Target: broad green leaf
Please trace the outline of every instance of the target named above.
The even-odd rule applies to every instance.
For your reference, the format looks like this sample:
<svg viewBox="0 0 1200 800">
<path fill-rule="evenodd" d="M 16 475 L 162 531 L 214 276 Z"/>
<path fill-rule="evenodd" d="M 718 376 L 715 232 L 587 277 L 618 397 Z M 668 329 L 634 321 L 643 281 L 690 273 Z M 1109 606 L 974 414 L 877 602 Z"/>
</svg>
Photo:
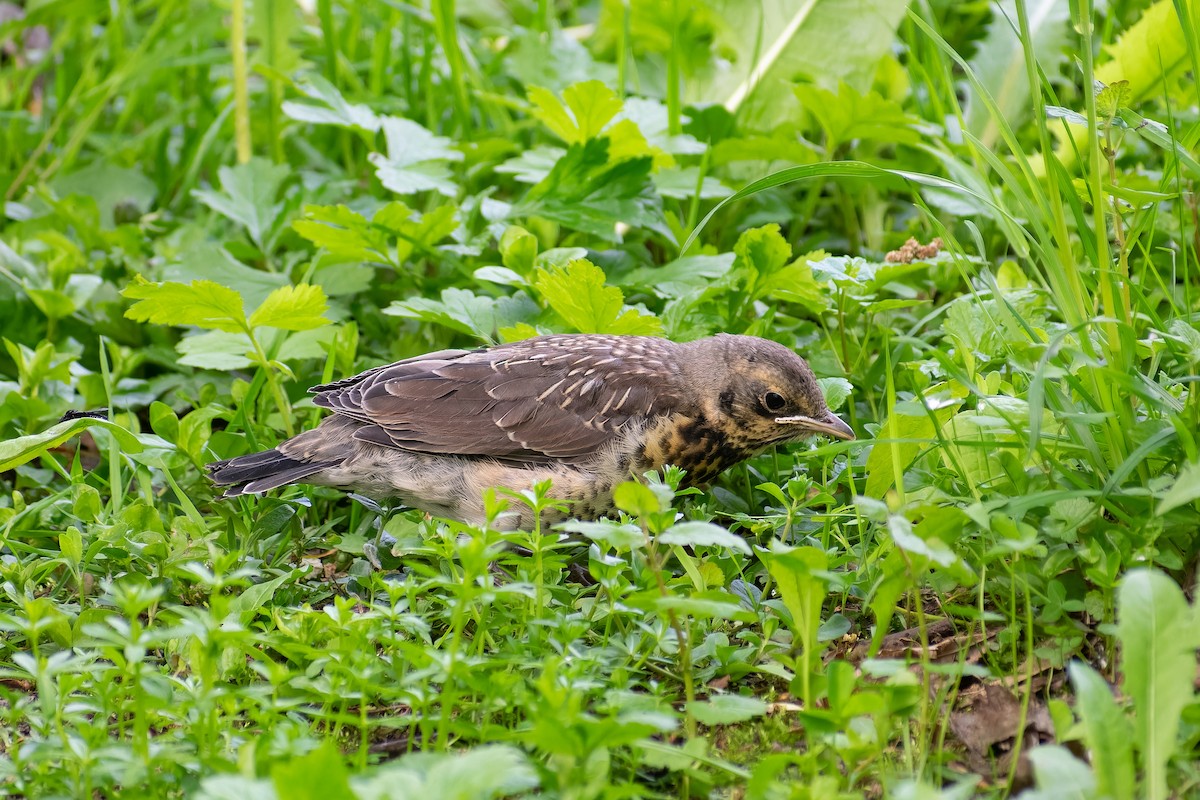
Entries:
<svg viewBox="0 0 1200 800">
<path fill-rule="evenodd" d="M 538 254 L 538 239 L 521 226 L 511 225 L 506 228 L 499 241 L 499 250 L 503 265 L 521 275 L 527 275 L 533 268 L 535 260 Z"/>
<path fill-rule="evenodd" d="M 643 287 L 664 298 L 678 298 L 689 292 L 707 287 L 727 273 L 733 265 L 735 257 L 731 252 L 712 255 L 696 255 L 683 257 L 664 265 L 641 267 L 624 276 L 622 285 Z"/>
<path fill-rule="evenodd" d="M 274 164 L 263 158 L 255 158 L 248 162 L 232 167 L 222 167 L 218 172 L 220 190 L 194 190 L 193 195 L 207 206 L 244 227 L 251 239 L 259 249 L 265 251 L 271 234 L 284 207 L 283 203 L 276 202 L 281 187 L 291 174 L 291 168 L 285 164 Z"/>
<path fill-rule="evenodd" d="M 323 290 L 318 286 L 303 284 L 281 287 L 270 294 L 248 319 L 250 328 L 269 327 L 285 330 L 296 331 L 307 330 L 329 324 L 329 320 L 323 316 L 328 307 Z"/>
<path fill-rule="evenodd" d="M 1094 669 L 1082 662 L 1074 661 L 1067 668 L 1076 699 L 1075 708 L 1083 722 L 1087 744 L 1093 756 L 1096 784 L 1100 795 L 1119 800 L 1132 800 L 1135 796 L 1135 775 L 1132 732 L 1124 711 L 1117 703 L 1108 684 Z"/>
<path fill-rule="evenodd" d="M 724 5 L 722 11 L 728 31 L 734 32 L 734 48 L 740 57 L 737 63 L 711 83 L 696 81 L 688 86 L 691 101 L 722 99 L 726 109 L 738 114 L 745 128 L 765 131 L 786 120 L 796 120 L 800 108 L 790 88 L 796 76 L 807 76 L 818 85 L 833 89 L 842 81 L 863 92 L 869 89 L 879 62 L 893 44 L 895 31 L 908 5 L 907 0 L 765 0 L 751 5 L 736 3 Z"/>
<path fill-rule="evenodd" d="M 0 472 L 7 471 L 40 456 L 90 427 L 103 428 L 111 433 L 122 450 L 128 453 L 136 453 L 141 451 L 142 447 L 137 437 L 124 428 L 107 420 L 85 417 L 60 422 L 42 432 L 0 441 Z"/>
<path fill-rule="evenodd" d="M 272 579 L 252 585 L 231 600 L 228 607 L 229 613 L 238 617 L 243 625 L 248 624 L 259 610 L 271 599 L 279 587 L 290 581 L 295 581 L 306 573 L 304 569 L 296 569 L 280 575 Z"/>
<path fill-rule="evenodd" d="M 178 363 L 189 366 L 207 369 L 228 370 L 248 368 L 253 362 L 246 354 L 254 350 L 248 334 L 214 330 L 182 337 L 175 348 L 182 355 Z"/>
<path fill-rule="evenodd" d="M 1200 641 L 1200 629 L 1180 587 L 1169 576 L 1155 570 L 1140 568 L 1127 573 L 1117 590 L 1117 636 L 1120 643 L 1124 693 L 1132 699 L 1134 707 L 1134 739 L 1141 753 L 1146 777 L 1145 796 L 1151 800 L 1163 800 L 1168 797 L 1167 762 L 1176 750 L 1182 711 L 1192 701 L 1197 664 L 1196 648 Z"/>
<path fill-rule="evenodd" d="M 53 180 L 51 184 L 56 193 L 63 197 L 73 194 L 80 194 L 92 198 L 96 203 L 102 225 L 111 228 L 117 223 L 113 212 L 121 206 L 132 206 L 140 214 L 149 210 L 157 194 L 156 184 L 144 175 L 140 169 L 121 167 L 106 159 L 95 161 L 81 169 Z"/>
<path fill-rule="evenodd" d="M 744 538 L 733 533 L 726 529 L 712 523 L 699 521 L 684 521 L 673 526 L 658 536 L 658 541 L 665 544 L 691 546 L 714 546 L 726 548 L 747 554 L 753 552 Z"/>
<path fill-rule="evenodd" d="M 1191 503 L 1200 498 L 1200 461 L 1184 463 L 1169 488 L 1160 495 L 1160 500 L 1155 511 L 1156 515 L 1162 515 L 1176 508 Z"/>
<path fill-rule="evenodd" d="M 398 194 L 408 194 L 432 190 L 447 196 L 454 196 L 459 190 L 452 180 L 448 163 L 463 160 L 463 153 L 452 148 L 450 139 L 434 134 L 416 122 L 398 117 L 384 117 L 381 122 L 387 145 L 387 156 L 374 152 L 369 158 L 376 168 L 376 174 L 384 187 Z"/>
<path fill-rule="evenodd" d="M 624 310 L 623 296 L 619 288 L 605 285 L 605 275 L 601 269 L 585 259 L 576 259 L 563 268 L 539 269 L 533 286 L 551 308 L 569 325 L 577 331 L 585 333 L 606 333 L 656 335 L 662 332 L 661 322 L 655 317 L 643 314 L 633 309 Z"/>
<path fill-rule="evenodd" d="M 1016 0 L 1002 0 L 991 5 L 992 17 L 985 36 L 979 42 L 969 64 L 981 87 L 993 99 L 1002 119 L 1015 128 L 1028 118 L 1033 108 L 1025 61 L 1025 45 L 1018 36 Z M 1040 68 L 1049 74 L 1057 71 L 1067 58 L 1067 44 L 1072 41 L 1073 33 L 1069 24 L 1070 4 L 1059 0 L 1033 0 L 1026 5 L 1032 50 Z M 997 120 L 978 96 L 979 87 L 968 83 L 970 93 L 965 116 L 966 128 L 978 138 L 986 148 L 993 148 L 999 140 L 1000 130 Z"/>
<path fill-rule="evenodd" d="M 917 145 L 931 130 L 918 118 L 907 114 L 899 103 L 885 98 L 875 91 L 861 93 L 845 83 L 840 83 L 836 93 L 812 84 L 800 84 L 792 89 L 806 112 L 815 118 L 825 135 L 827 150 L 836 151 L 843 145 L 856 140 L 869 140 Z"/>
<path fill-rule="evenodd" d="M 635 517 L 645 517 L 664 511 L 669 505 L 669 499 L 639 481 L 627 481 L 618 485 L 614 491 L 613 498 L 614 505 L 619 509 Z"/>
<path fill-rule="evenodd" d="M 1092 769 L 1085 763 L 1077 758 L 1066 748 L 1058 745 L 1044 745 L 1033 748 L 1028 754 L 1036 779 L 1036 789 L 1022 792 L 1020 796 L 1024 800 L 1100 800 L 1096 793 L 1096 781 Z"/>
<path fill-rule="evenodd" d="M 886 418 L 880 428 L 877 441 L 867 458 L 864 493 L 867 497 L 882 498 L 887 491 L 895 485 L 899 477 L 907 470 L 922 451 L 937 443 L 935 421 L 940 425 L 944 425 L 956 414 L 961 401 L 955 400 L 934 410 L 932 419 L 927 415 L 913 416 L 902 414 L 893 414 Z"/>
<path fill-rule="evenodd" d="M 151 283 L 136 275 L 135 282 L 122 291 L 123 296 L 137 301 L 125 313 L 126 317 L 135 321 L 166 325 L 198 327 L 229 332 L 244 332 L 249 330 L 241 296 L 233 290 L 208 280 L 194 281 L 189 284 L 173 282 Z"/>
<path fill-rule="evenodd" d="M 310 73 L 293 84 L 296 90 L 313 102 L 305 103 L 286 101 L 282 103 L 282 112 L 292 119 L 313 124 L 329 125 L 372 132 L 377 132 L 381 127 L 381 119 L 366 105 L 347 102 L 339 90 L 320 74 Z"/>
<path fill-rule="evenodd" d="M 910 521 L 900 514 L 891 514 L 888 518 L 887 528 L 898 548 L 910 554 L 926 558 L 942 567 L 950 567 L 958 561 L 958 557 L 950 547 L 939 539 L 931 537 L 927 539 L 918 535 Z"/>
<path fill-rule="evenodd" d="M 580 534 L 592 540 L 604 542 L 617 549 L 628 550 L 642 548 L 646 542 L 646 536 L 639 526 L 629 523 L 621 523 L 610 521 L 588 521 L 572 520 L 556 525 L 554 529 Z"/>
<path fill-rule="evenodd" d="M 332 740 L 326 740 L 323 744 L 301 757 L 282 762 L 275 762 L 271 767 L 271 776 L 277 795 L 294 800 L 355 800 L 356 796 L 350 786 L 349 775 L 340 752 Z"/>
<path fill-rule="evenodd" d="M 572 145 L 554 164 L 550 170 L 512 210 L 515 216 L 542 216 L 576 230 L 612 241 L 619 241 L 618 222 L 633 228 L 650 228 L 669 238 L 673 236 L 663 220 L 661 198 L 654 192 L 650 177 L 653 160 L 648 156 L 617 160 L 610 153 L 610 141 L 606 138 L 588 140 L 584 145 Z"/>
<path fill-rule="evenodd" d="M 440 300 L 418 297 L 394 302 L 384 310 L 384 314 L 422 320 L 443 326 L 490 342 L 495 341 L 498 330 L 532 319 L 538 314 L 539 308 L 523 293 L 499 299 L 478 295 L 466 289 L 449 288 L 443 291 Z"/>
<path fill-rule="evenodd" d="M 853 392 L 853 386 L 847 379 L 836 377 L 818 378 L 817 382 L 822 391 L 824 398 L 829 409 L 835 411 L 843 405 Z"/>
<path fill-rule="evenodd" d="M 301 236 L 334 255 L 348 260 L 371 261 L 390 263 L 388 240 L 385 233 L 372 227 L 365 217 L 343 205 L 331 206 L 310 206 L 304 208 L 304 217 L 293 222 L 292 226 Z"/>
<path fill-rule="evenodd" d="M 767 704 L 759 698 L 740 695 L 716 695 L 705 701 L 691 701 L 686 704 L 686 710 L 698 721 L 707 726 L 725 725 L 743 722 L 764 715 L 767 710 Z"/>
<path fill-rule="evenodd" d="M 734 246 L 735 259 L 735 267 L 749 268 L 759 275 L 767 275 L 783 267 L 791 257 L 792 249 L 781 234 L 779 224 L 772 223 L 761 227 L 749 229 L 741 234 Z"/>
<path fill-rule="evenodd" d="M 254 308 L 261 304 L 272 291 L 288 284 L 288 275 L 249 267 L 236 259 L 224 248 L 214 243 L 200 243 L 179 254 L 178 260 L 170 264 L 164 269 L 161 277 L 165 281 L 188 283 L 198 280 L 206 280 L 236 291 L 242 298 L 247 307 Z"/>
<path fill-rule="evenodd" d="M 776 543 L 776 547 L 766 558 L 769 572 L 776 582 L 781 597 L 792 618 L 793 627 L 807 650 L 816 646 L 822 603 L 826 594 L 826 579 L 819 574 L 828 570 L 828 558 L 825 552 L 815 547 L 785 548 Z"/>
</svg>

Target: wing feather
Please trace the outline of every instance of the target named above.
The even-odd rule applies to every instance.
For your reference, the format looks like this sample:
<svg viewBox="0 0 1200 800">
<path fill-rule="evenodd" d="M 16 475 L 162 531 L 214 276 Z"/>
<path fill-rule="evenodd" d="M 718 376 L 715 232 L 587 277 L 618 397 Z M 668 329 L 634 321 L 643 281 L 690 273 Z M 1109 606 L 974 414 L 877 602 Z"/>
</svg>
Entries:
<svg viewBox="0 0 1200 800">
<path fill-rule="evenodd" d="M 442 351 L 370 370 L 355 377 L 316 387 L 315 404 L 368 425 L 354 434 L 363 441 L 419 452 L 481 456 L 513 461 L 583 460 L 610 441 L 634 418 L 671 412 L 687 404 L 687 395 L 673 358 L 674 344 L 661 338 L 590 335 L 559 335 L 540 337 L 478 351 Z"/>
</svg>

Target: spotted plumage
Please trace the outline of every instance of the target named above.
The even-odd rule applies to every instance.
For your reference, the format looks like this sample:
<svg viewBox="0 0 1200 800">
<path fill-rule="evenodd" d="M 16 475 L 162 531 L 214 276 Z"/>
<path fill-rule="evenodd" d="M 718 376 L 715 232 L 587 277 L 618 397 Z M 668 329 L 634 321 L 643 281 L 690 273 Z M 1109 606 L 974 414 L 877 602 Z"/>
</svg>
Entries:
<svg viewBox="0 0 1200 800">
<path fill-rule="evenodd" d="M 617 483 L 671 463 L 686 470 L 688 485 L 704 485 L 729 467 L 770 446 L 815 433 L 850 439 L 854 432 L 828 409 L 808 365 L 783 345 L 754 337 L 721 335 L 683 344 L 652 337 L 554 334 L 475 351 L 443 350 L 380 367 L 315 389 L 314 404 L 335 412 L 317 427 L 284 442 L 275 449 L 209 465 L 212 481 L 227 488 L 226 496 L 256 493 L 297 481 L 332 486 L 382 498 L 393 498 L 434 514 L 479 523 L 484 517 L 482 494 L 490 485 L 522 490 L 545 478 L 553 482 L 552 495 L 570 502 L 573 516 L 599 516 L 611 510 L 611 491 Z M 528 515 L 515 508 L 506 524 L 529 526 Z"/>
</svg>

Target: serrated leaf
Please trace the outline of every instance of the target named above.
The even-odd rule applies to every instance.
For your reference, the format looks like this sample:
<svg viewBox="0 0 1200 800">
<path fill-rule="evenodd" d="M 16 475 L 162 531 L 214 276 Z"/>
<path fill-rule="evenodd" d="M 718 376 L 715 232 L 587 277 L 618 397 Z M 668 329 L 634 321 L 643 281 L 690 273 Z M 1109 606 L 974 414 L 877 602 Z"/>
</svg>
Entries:
<svg viewBox="0 0 1200 800">
<path fill-rule="evenodd" d="M 622 312 L 624 305 L 621 289 L 605 285 L 605 275 L 601 269 L 585 259 L 577 259 L 568 263 L 565 268 L 539 269 L 533 286 L 551 308 L 569 325 L 577 331 L 585 333 L 609 333 L 654 335 L 662 332 L 661 322 L 655 317 L 641 314 L 633 309 Z"/>
<path fill-rule="evenodd" d="M 812 84 L 799 84 L 793 90 L 804 110 L 816 120 L 826 136 L 826 148 L 833 150 L 856 140 L 868 140 L 897 143 L 916 144 L 922 141 L 924 130 L 928 127 L 918 118 L 906 113 L 898 102 L 883 97 L 876 91 L 859 92 L 845 83 L 840 83 L 836 93 Z"/>
<path fill-rule="evenodd" d="M 137 301 L 124 313 L 127 318 L 140 322 L 179 326 L 195 326 L 211 330 L 234 332 L 247 331 L 247 322 L 241 296 L 231 289 L 206 280 L 186 284 L 174 282 L 151 283 L 138 276 L 133 284 L 124 289 L 121 295 Z"/>
<path fill-rule="evenodd" d="M 454 196 L 458 190 L 451 178 L 448 162 L 462 161 L 464 155 L 451 147 L 451 140 L 434 134 L 416 122 L 398 117 L 384 117 L 381 122 L 387 144 L 387 156 L 373 152 L 369 158 L 376 168 L 376 175 L 385 187 L 398 194 L 410 194 L 422 191 L 436 191 L 447 196 Z"/>
<path fill-rule="evenodd" d="M 661 199 L 654 191 L 650 178 L 652 160 L 649 156 L 615 161 L 610 159 L 608 138 L 590 139 L 584 145 L 572 145 L 547 174 L 514 208 L 514 214 L 522 216 L 542 216 L 579 231 L 612 241 L 619 241 L 618 223 L 655 230 L 670 238 L 674 237 L 663 221 Z"/>
<path fill-rule="evenodd" d="M 304 284 L 281 287 L 270 294 L 259 308 L 255 310 L 249 319 L 250 328 L 269 327 L 292 331 L 300 331 L 320 327 L 330 322 L 323 316 L 328 307 L 323 290 L 319 286 Z"/>
<path fill-rule="evenodd" d="M 621 110 L 622 103 L 615 93 L 600 81 L 591 80 L 573 84 L 562 91 L 562 102 L 550 92 L 540 87 L 529 87 L 527 94 L 533 106 L 533 115 L 545 124 L 554 135 L 569 144 L 582 143 L 599 135 Z"/>
<path fill-rule="evenodd" d="M 821 389 L 828 407 L 832 411 L 836 411 L 849 397 L 853 391 L 853 385 L 846 379 L 837 377 L 817 378 L 818 385 Z"/>
<path fill-rule="evenodd" d="M 286 275 L 252 268 L 232 257 L 226 249 L 212 243 L 202 243 L 191 247 L 178 255 L 178 261 L 170 264 L 164 269 L 161 277 L 165 281 L 188 283 L 198 280 L 207 280 L 236 291 L 248 307 L 260 305 L 271 292 L 289 283 Z"/>
<path fill-rule="evenodd" d="M 265 251 L 269 237 L 283 209 L 283 203 L 276 202 L 279 190 L 292 172 L 287 164 L 278 165 L 261 158 L 255 158 L 248 162 L 232 167 L 221 167 L 218 173 L 220 191 L 208 190 L 194 190 L 193 195 L 204 204 L 245 228 L 249 236 L 258 248 Z"/>
<path fill-rule="evenodd" d="M 314 103 L 282 102 L 282 112 L 292 119 L 313 124 L 327 125 L 373 132 L 380 130 L 382 121 L 367 105 L 348 103 L 339 90 L 320 74 L 312 73 L 294 82 L 295 89 Z"/>
</svg>

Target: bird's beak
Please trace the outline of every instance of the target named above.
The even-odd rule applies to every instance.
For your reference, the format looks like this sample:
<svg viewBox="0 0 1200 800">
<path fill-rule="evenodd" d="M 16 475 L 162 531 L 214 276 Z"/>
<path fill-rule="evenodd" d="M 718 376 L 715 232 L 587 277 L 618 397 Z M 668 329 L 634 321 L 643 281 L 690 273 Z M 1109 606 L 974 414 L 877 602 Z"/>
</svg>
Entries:
<svg viewBox="0 0 1200 800">
<path fill-rule="evenodd" d="M 856 436 L 852 428 L 840 418 L 830 411 L 821 419 L 804 416 L 779 417 L 775 419 L 776 424 L 795 425 L 807 431 L 823 434 L 837 439 L 848 440 L 854 440 Z"/>
</svg>

